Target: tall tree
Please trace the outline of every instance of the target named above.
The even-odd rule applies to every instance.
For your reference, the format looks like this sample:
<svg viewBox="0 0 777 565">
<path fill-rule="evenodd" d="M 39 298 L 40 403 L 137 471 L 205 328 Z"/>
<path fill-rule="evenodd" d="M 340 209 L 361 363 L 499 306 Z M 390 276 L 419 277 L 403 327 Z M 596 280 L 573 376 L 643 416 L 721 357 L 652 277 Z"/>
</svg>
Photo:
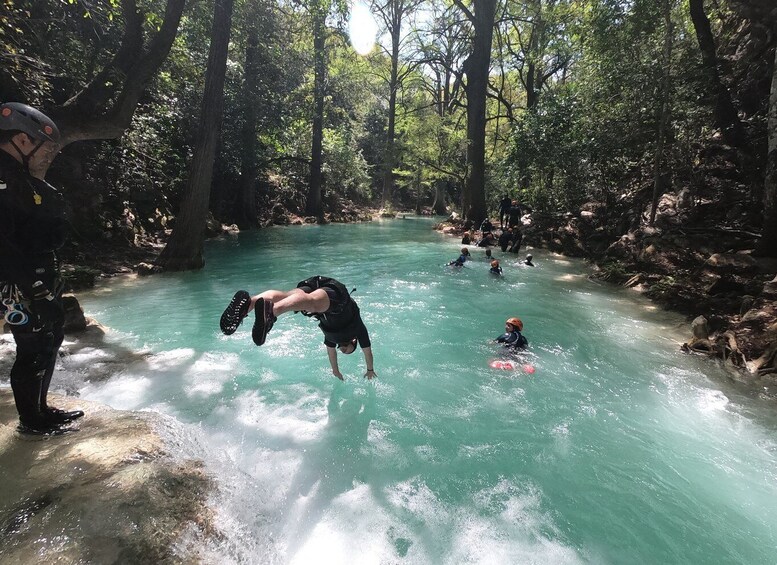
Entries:
<svg viewBox="0 0 777 565">
<path fill-rule="evenodd" d="M 233 0 L 215 0 L 213 21 L 202 106 L 196 144 L 190 171 L 190 176 L 173 232 L 170 239 L 157 260 L 157 264 L 169 271 L 197 269 L 204 267 L 204 239 L 214 161 L 219 137 L 223 109 L 224 89 L 233 5 Z"/>
<path fill-rule="evenodd" d="M 467 175 L 465 159 L 461 154 L 463 146 L 457 120 L 457 110 L 464 107 L 462 100 L 463 71 L 462 66 L 468 51 L 466 42 L 461 41 L 463 23 L 456 8 L 448 7 L 438 11 L 435 6 L 427 29 L 416 28 L 414 40 L 417 44 L 421 63 L 424 69 L 421 75 L 424 79 L 422 85 L 427 91 L 439 119 L 433 122 L 430 118 L 425 119 L 426 123 L 435 125 L 434 134 L 430 136 L 434 141 L 429 147 L 429 155 L 420 160 L 433 171 L 431 175 L 435 192 L 432 208 L 436 215 L 446 215 L 446 196 L 453 182 L 464 187 Z"/>
<path fill-rule="evenodd" d="M 148 7 L 138 5 L 137 0 L 121 0 L 120 20 L 123 24 L 120 44 L 114 54 L 106 53 L 95 54 L 94 62 L 102 55 L 108 56 L 107 62 L 96 70 L 86 70 L 89 74 L 88 82 L 78 91 L 66 93 L 70 97 L 58 106 L 44 109 L 58 123 L 62 136 L 59 143 L 61 147 L 80 140 L 113 139 L 120 137 L 129 126 L 141 96 L 167 57 L 176 36 L 186 0 L 167 0 L 164 12 L 156 26 L 147 26 Z M 12 11 L 0 18 L 16 29 L 21 30 L 19 42 L 11 40 L 0 58 L 3 63 L 23 59 L 38 70 L 30 80 L 43 82 L 42 69 L 49 67 L 45 57 L 61 57 L 61 53 L 51 52 L 46 43 L 50 27 L 56 25 L 57 19 L 47 12 L 52 7 L 33 2 L 30 9 L 21 9 L 21 15 Z M 99 5 L 87 6 L 60 6 L 59 10 L 84 10 L 82 18 L 89 18 L 92 10 L 105 9 Z M 51 161 L 41 164 L 40 174 L 46 173 Z M 36 60 L 29 52 L 45 55 L 43 60 Z M 4 9 L 13 10 L 13 4 L 5 3 Z M 114 21 L 111 13 L 106 20 Z M 93 31 L 96 35 L 107 31 Z M 6 74 L 0 70 L 0 79 Z"/>
<path fill-rule="evenodd" d="M 721 79 L 718 60 L 714 38 L 709 20 L 704 10 L 704 0 L 689 0 L 690 13 L 702 55 L 702 63 L 708 78 L 708 83 L 714 97 L 714 113 L 718 128 L 720 128 L 726 142 L 735 147 L 744 149 L 747 142 L 744 128 L 740 120 L 729 91 L 723 83 Z"/>
<path fill-rule="evenodd" d="M 324 218 L 321 171 L 322 171 L 323 123 L 326 64 L 326 17 L 328 13 L 329 4 L 328 0 L 314 0 L 310 8 L 312 21 L 314 56 L 314 92 L 312 130 L 312 138 L 309 187 L 306 203 L 306 213 L 317 218 L 318 222 L 323 222 Z"/>
<path fill-rule="evenodd" d="M 772 70 L 771 88 L 769 101 L 768 120 L 767 128 L 768 132 L 768 151 L 764 190 L 764 200 L 763 223 L 759 251 L 765 255 L 777 256 L 777 48 L 775 48 L 775 58 Z"/>
<path fill-rule="evenodd" d="M 664 43 L 661 64 L 663 70 L 661 83 L 658 93 L 658 127 L 654 160 L 654 184 L 650 220 L 650 225 L 654 225 L 660 195 L 663 193 L 663 181 L 666 176 L 664 169 L 664 147 L 670 112 L 670 88 L 673 29 L 671 17 L 672 7 L 672 0 L 662 0 L 662 7 L 664 22 Z"/>
<path fill-rule="evenodd" d="M 372 3 L 373 9 L 378 12 L 383 25 L 388 33 L 391 40 L 391 45 L 388 54 L 390 61 L 390 74 L 388 80 L 388 120 L 384 158 L 383 185 L 382 198 L 384 206 L 391 206 L 391 193 L 394 182 L 393 172 L 396 161 L 396 133 L 397 93 L 403 81 L 414 70 L 414 65 L 408 65 L 400 71 L 400 54 L 402 39 L 402 26 L 408 15 L 415 10 L 422 0 L 382 0 Z"/>
<path fill-rule="evenodd" d="M 469 172 L 463 195 L 463 209 L 464 217 L 478 224 L 486 217 L 485 187 L 485 176 L 486 104 L 489 80 L 493 31 L 495 22 L 496 0 L 472 0 L 472 11 L 460 0 L 453 0 L 473 26 L 472 50 L 463 65 L 467 79 L 464 87 L 467 97 L 467 134 L 468 138 L 467 157 Z"/>
<path fill-rule="evenodd" d="M 242 228 L 257 227 L 258 221 L 256 194 L 256 183 L 258 171 L 258 109 L 260 102 L 258 94 L 259 72 L 259 14 L 258 5 L 249 3 L 245 7 L 245 20 L 246 40 L 244 70 L 243 97 L 243 119 L 241 130 L 240 163 L 241 161 L 239 196 L 240 205 L 236 211 L 238 215 L 238 225 Z"/>
</svg>

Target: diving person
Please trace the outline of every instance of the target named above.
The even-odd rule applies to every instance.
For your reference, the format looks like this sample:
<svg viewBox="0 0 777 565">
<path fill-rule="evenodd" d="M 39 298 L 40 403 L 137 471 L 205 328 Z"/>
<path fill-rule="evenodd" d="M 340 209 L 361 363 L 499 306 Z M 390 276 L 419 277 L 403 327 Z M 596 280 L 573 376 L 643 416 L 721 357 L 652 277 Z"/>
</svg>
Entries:
<svg viewBox="0 0 777 565">
<path fill-rule="evenodd" d="M 318 275 L 299 282 L 295 288 L 288 291 L 268 290 L 252 297 L 244 290 L 237 291 L 219 320 L 221 329 L 225 335 L 232 335 L 251 310 L 255 311 L 255 320 L 252 330 L 252 339 L 257 346 L 263 345 L 269 332 L 280 315 L 292 311 L 316 318 L 324 335 L 324 341 L 333 375 L 343 380 L 338 364 L 337 351 L 347 355 L 353 353 L 360 345 L 366 364 L 365 377 L 370 380 L 376 376 L 369 335 L 360 315 L 359 307 L 343 284 L 332 278 Z"/>
<path fill-rule="evenodd" d="M 57 252 L 65 240 L 64 202 L 61 193 L 33 173 L 49 162 L 59 149 L 60 134 L 56 125 L 48 116 L 25 104 L 5 103 L 0 106 L 0 288 L 5 321 L 9 323 L 16 345 L 16 357 L 10 373 L 11 386 L 20 420 L 18 431 L 23 434 L 42 435 L 58 435 L 71 430 L 63 426 L 85 415 L 81 410 L 65 411 L 49 406 L 47 396 L 59 350 L 63 340 L 64 311 L 61 298 L 63 289 Z"/>
<path fill-rule="evenodd" d="M 503 272 L 502 268 L 500 266 L 499 260 L 495 259 L 493 260 L 492 260 L 490 264 L 490 268 L 489 272 L 494 275 L 501 276 Z"/>
</svg>

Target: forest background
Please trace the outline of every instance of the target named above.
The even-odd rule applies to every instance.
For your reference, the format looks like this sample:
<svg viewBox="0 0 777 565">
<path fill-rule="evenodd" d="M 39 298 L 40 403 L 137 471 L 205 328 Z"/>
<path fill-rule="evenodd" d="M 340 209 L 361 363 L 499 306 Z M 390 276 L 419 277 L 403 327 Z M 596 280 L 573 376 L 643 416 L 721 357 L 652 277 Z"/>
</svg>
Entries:
<svg viewBox="0 0 777 565">
<path fill-rule="evenodd" d="M 348 33 L 349 16 L 360 7 L 341 0 L 44 0 L 5 0 L 0 8 L 0 100 L 25 102 L 43 110 L 61 126 L 62 153 L 50 166 L 46 178 L 65 193 L 73 233 L 64 258 L 73 265 L 105 267 L 105 257 L 153 258 L 157 268 L 176 270 L 204 266 L 203 240 L 226 224 L 248 229 L 292 222 L 354 221 L 363 218 L 366 207 L 448 215 L 452 209 L 477 226 L 506 194 L 535 210 L 527 240 L 570 254 L 588 256 L 600 262 L 602 278 L 644 288 L 655 297 L 686 313 L 712 312 L 713 330 L 734 330 L 734 337 L 755 333 L 765 337 L 742 347 L 724 337 L 722 345 L 701 344 L 725 355 L 741 355 L 738 363 L 767 356 L 754 370 L 777 366 L 774 333 L 775 265 L 758 257 L 777 256 L 777 6 L 770 0 L 375 0 L 367 4 L 377 23 L 378 43 L 366 54 L 356 53 Z M 94 273 L 75 266 L 73 279 Z"/>
</svg>

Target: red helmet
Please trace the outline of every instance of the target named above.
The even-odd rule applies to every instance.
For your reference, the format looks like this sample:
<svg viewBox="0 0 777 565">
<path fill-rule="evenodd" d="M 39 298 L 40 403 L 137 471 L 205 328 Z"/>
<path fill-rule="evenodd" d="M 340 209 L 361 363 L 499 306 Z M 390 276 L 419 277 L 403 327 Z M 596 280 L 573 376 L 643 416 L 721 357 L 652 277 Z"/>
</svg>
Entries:
<svg viewBox="0 0 777 565">
<path fill-rule="evenodd" d="M 523 330 L 523 323 L 519 318 L 515 317 L 512 317 L 506 320 L 506 324 L 509 324 L 516 328 L 519 332 Z"/>
</svg>

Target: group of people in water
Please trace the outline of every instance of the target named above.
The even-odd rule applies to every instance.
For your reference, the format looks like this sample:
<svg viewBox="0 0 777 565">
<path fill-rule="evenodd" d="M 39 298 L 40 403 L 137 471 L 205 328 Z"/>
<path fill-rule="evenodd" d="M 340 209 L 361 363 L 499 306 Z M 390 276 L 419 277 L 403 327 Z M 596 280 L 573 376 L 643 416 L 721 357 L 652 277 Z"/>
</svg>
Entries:
<svg viewBox="0 0 777 565">
<path fill-rule="evenodd" d="M 480 224 L 480 238 L 476 241 L 471 222 L 465 224 L 465 230 L 461 243 L 465 245 L 472 245 L 485 248 L 485 259 L 490 262 L 490 274 L 497 276 L 502 276 L 503 270 L 498 259 L 493 257 L 491 247 L 498 246 L 502 252 L 519 253 L 523 238 L 521 214 L 532 209 L 522 205 L 505 195 L 500 204 L 499 212 L 500 216 L 500 233 L 498 239 L 494 233 L 494 226 L 488 217 Z M 459 257 L 449 262 L 447 266 L 460 267 L 473 258 L 467 247 L 462 247 Z M 519 264 L 534 267 L 532 254 L 527 254 L 526 259 Z"/>
</svg>

